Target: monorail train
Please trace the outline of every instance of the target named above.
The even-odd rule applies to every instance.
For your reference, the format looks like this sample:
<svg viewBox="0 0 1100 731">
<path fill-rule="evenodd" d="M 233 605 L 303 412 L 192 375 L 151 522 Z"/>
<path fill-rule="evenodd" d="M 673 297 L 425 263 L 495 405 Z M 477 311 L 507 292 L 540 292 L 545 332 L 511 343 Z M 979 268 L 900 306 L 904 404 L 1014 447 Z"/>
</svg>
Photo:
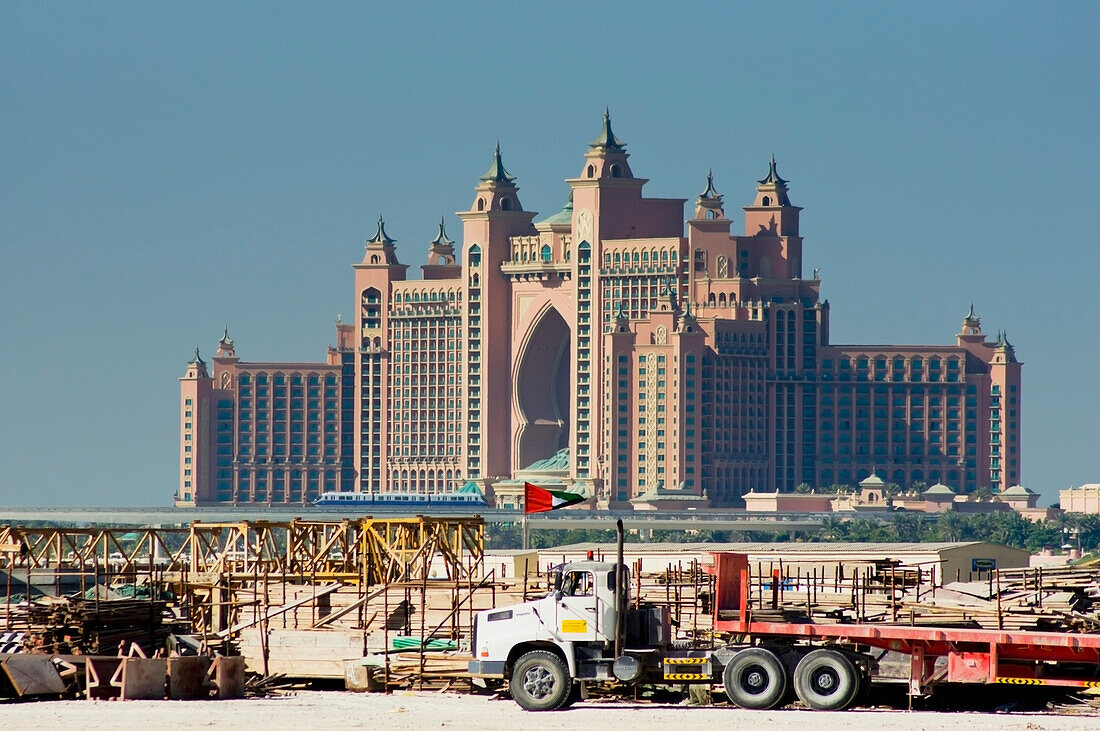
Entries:
<svg viewBox="0 0 1100 731">
<path fill-rule="evenodd" d="M 410 507 L 423 506 L 442 507 L 446 506 L 457 507 L 484 507 L 488 504 L 481 493 L 467 492 L 441 493 L 432 494 L 422 493 L 383 492 L 372 493 L 350 492 L 324 492 L 312 503 L 319 507 L 339 506 L 343 507 L 366 506 L 377 506 Z"/>
</svg>

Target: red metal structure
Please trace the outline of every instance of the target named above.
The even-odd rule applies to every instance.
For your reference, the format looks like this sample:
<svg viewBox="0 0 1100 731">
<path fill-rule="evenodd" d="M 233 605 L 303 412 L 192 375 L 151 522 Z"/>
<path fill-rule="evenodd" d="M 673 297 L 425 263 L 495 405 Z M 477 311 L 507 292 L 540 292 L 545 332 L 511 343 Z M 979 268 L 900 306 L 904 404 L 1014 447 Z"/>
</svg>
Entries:
<svg viewBox="0 0 1100 731">
<path fill-rule="evenodd" d="M 834 624 L 757 621 L 753 612 L 768 607 L 753 606 L 747 557 L 739 554 L 714 554 L 716 581 L 715 587 L 714 630 L 741 636 L 763 645 L 801 643 L 839 646 L 855 652 L 867 654 L 866 648 L 876 648 L 905 654 L 910 658 L 909 689 L 910 695 L 924 695 L 938 682 L 1077 687 L 1100 687 L 1100 635 L 1063 632 L 1013 631 L 948 627 L 909 626 L 890 623 Z M 946 663 L 936 663 L 937 658 L 946 658 Z"/>
</svg>

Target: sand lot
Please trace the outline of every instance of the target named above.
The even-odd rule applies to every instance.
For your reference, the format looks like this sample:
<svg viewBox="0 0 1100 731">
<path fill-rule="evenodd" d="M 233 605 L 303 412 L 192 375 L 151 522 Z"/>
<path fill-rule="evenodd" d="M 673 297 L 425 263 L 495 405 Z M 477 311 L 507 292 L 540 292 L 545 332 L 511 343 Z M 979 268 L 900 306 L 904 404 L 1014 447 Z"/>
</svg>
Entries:
<svg viewBox="0 0 1100 731">
<path fill-rule="evenodd" d="M 822 713 L 800 710 L 758 712 L 722 707 L 686 707 L 633 703 L 583 702 L 568 711 L 536 714 L 524 712 L 509 700 L 492 700 L 484 696 L 430 693 L 362 694 L 310 691 L 289 696 L 235 701 L 88 702 L 84 701 L 0 704 L 0 726 L 11 729 L 68 727 L 86 729 L 150 728 L 159 729 L 221 726 L 245 729 L 327 729 L 370 728 L 384 730 L 446 728 L 512 731 L 523 729 L 649 729 L 661 727 L 704 727 L 731 729 L 846 729 L 870 731 L 960 729 L 986 731 L 1093 729 L 1100 727 L 1100 717 L 1011 714 L 946 713 L 866 710 L 837 713 Z"/>
</svg>

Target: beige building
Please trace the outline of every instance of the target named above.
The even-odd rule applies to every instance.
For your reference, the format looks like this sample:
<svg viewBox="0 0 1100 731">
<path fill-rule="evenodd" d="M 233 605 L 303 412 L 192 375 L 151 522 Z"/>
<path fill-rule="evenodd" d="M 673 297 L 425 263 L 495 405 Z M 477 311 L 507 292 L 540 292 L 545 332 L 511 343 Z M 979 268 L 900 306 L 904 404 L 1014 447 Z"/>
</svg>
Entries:
<svg viewBox="0 0 1100 731">
<path fill-rule="evenodd" d="M 1068 513 L 1100 514 L 1100 484 L 1094 483 L 1090 484 L 1084 484 L 1078 487 L 1059 491 L 1060 503 L 1060 508 Z"/>
</svg>

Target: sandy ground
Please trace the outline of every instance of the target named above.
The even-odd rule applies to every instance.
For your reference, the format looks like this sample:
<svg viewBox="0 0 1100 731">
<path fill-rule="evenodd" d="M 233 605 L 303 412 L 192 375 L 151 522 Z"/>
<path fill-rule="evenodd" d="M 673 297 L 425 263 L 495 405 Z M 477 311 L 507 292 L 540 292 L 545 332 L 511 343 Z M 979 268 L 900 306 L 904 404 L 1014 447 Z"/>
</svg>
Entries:
<svg viewBox="0 0 1100 731">
<path fill-rule="evenodd" d="M 370 728 L 379 730 L 448 728 L 511 731 L 523 729 L 631 729 L 638 731 L 659 727 L 708 727 L 730 729 L 851 729 L 855 731 L 907 731 L 949 729 L 987 731 L 1100 729 L 1100 717 L 1011 714 L 949 713 L 866 710 L 835 713 L 789 710 L 766 712 L 748 711 L 722 706 L 700 708 L 637 703 L 583 702 L 567 711 L 537 714 L 524 712 L 511 701 L 478 696 L 431 693 L 361 694 L 313 691 L 278 697 L 232 701 L 91 702 L 79 701 L 0 704 L 0 728 L 158 729 L 221 726 L 243 729 L 329 729 Z"/>
</svg>

